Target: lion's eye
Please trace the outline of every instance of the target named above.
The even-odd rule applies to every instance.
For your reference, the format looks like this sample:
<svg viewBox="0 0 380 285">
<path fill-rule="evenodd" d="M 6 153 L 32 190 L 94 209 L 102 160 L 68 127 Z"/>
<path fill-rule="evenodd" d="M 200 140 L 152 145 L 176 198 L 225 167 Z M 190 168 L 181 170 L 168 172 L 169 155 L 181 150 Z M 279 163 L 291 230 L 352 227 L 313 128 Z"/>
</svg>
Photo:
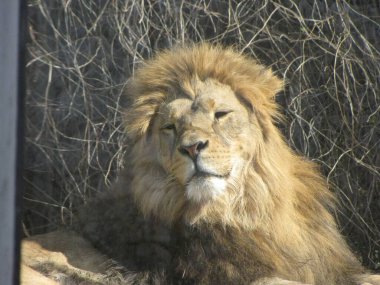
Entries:
<svg viewBox="0 0 380 285">
<path fill-rule="evenodd" d="M 217 111 L 219 112 L 215 112 L 215 119 L 219 120 L 220 119 L 224 117 L 233 111 Z"/>
<path fill-rule="evenodd" d="M 166 125 L 165 125 L 160 129 L 165 130 L 175 130 L 175 125 L 173 124 L 168 124 Z"/>
</svg>

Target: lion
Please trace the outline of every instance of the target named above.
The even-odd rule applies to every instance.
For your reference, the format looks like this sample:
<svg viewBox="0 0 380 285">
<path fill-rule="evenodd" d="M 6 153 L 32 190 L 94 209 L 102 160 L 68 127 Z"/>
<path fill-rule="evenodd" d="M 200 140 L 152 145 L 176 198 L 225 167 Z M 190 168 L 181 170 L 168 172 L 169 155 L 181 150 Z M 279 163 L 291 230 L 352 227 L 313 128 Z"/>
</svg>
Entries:
<svg viewBox="0 0 380 285">
<path fill-rule="evenodd" d="M 283 82 L 269 69 L 233 49 L 203 43 L 162 51 L 138 69 L 128 84 L 126 95 L 132 103 L 125 113 L 125 125 L 130 145 L 124 171 L 111 194 L 97 199 L 78 213 L 77 230 L 123 269 L 124 278 L 119 284 L 237 284 L 270 285 L 293 284 L 336 285 L 380 284 L 380 278 L 364 269 L 339 232 L 333 213 L 336 208 L 335 198 L 315 164 L 292 151 L 275 125 L 281 115 L 274 96 L 283 89 Z"/>
</svg>

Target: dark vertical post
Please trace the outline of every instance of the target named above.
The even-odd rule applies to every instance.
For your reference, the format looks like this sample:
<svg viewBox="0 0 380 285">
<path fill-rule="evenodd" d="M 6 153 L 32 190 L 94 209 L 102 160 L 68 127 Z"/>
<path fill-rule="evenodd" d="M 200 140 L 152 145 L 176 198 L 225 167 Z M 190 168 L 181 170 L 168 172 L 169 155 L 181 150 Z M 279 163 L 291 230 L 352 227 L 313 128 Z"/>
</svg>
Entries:
<svg viewBox="0 0 380 285">
<path fill-rule="evenodd" d="M 23 85 L 23 36 L 23 24 L 25 21 L 25 7 L 22 0 L 13 0 L 9 1 L 0 1 L 0 284 L 4 285 L 13 284 L 18 284 L 19 258 L 19 241 L 18 220 L 20 209 L 19 198 L 21 194 L 19 190 L 20 178 L 22 131 L 22 103 Z"/>
</svg>

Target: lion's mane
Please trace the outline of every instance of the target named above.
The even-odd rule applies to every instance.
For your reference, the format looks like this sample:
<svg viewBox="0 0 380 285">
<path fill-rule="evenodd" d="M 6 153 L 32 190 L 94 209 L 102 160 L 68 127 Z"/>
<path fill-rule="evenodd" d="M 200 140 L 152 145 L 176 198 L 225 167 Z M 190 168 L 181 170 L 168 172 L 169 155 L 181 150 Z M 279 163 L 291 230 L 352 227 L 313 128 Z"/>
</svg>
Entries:
<svg viewBox="0 0 380 285">
<path fill-rule="evenodd" d="M 251 59 L 233 50 L 205 44 L 199 44 L 161 52 L 137 70 L 127 89 L 127 96 L 133 102 L 125 114 L 126 128 L 131 145 L 126 168 L 132 178 L 128 185 L 138 209 L 147 217 L 157 218 L 176 230 L 178 244 L 175 248 L 172 269 L 181 278 L 195 284 L 244 284 L 262 277 L 273 276 L 313 284 L 357 284 L 356 276 L 365 272 L 348 247 L 338 231 L 333 215 L 335 208 L 334 198 L 315 164 L 296 154 L 288 146 L 274 122 L 280 117 L 274 97 L 282 88 L 283 82 L 269 70 Z M 260 135 L 255 138 L 250 165 L 241 178 L 238 186 L 244 190 L 234 197 L 228 195 L 204 207 L 194 206 L 187 201 L 174 178 L 163 171 L 152 157 L 158 155 L 157 143 L 154 139 L 155 121 L 159 108 L 189 86 L 194 76 L 202 81 L 210 78 L 230 87 L 241 103 L 257 118 Z"/>
</svg>

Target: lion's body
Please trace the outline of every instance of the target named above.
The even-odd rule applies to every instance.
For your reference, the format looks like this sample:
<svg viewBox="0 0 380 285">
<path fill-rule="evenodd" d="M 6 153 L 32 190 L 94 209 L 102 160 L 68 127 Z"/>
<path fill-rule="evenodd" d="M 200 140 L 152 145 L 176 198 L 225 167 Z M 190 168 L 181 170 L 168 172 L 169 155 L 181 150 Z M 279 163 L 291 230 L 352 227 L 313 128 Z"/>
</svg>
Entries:
<svg viewBox="0 0 380 285">
<path fill-rule="evenodd" d="M 170 228 L 159 222 L 154 218 L 143 218 L 134 205 L 133 199 L 124 193 L 118 192 L 95 201 L 83 210 L 77 227 L 84 236 L 109 256 L 114 258 L 125 270 L 140 274 L 131 275 L 127 284 L 246 284 L 267 276 L 275 276 L 288 280 L 298 281 L 309 284 L 359 284 L 354 277 L 364 272 L 357 260 L 352 255 L 336 229 L 322 229 L 312 220 L 306 229 L 290 230 L 292 225 L 283 220 L 282 234 L 266 232 L 238 230 L 234 227 L 202 223 L 191 226 L 177 223 Z M 305 230 L 304 236 L 299 235 Z"/>
<path fill-rule="evenodd" d="M 231 50 L 202 44 L 161 53 L 138 70 L 127 88 L 127 96 L 133 103 L 126 113 L 126 128 L 131 146 L 126 161 L 126 176 L 121 176 L 114 196 L 97 200 L 79 214 L 78 227 L 84 236 L 134 274 L 128 277 L 128 284 L 310 284 L 321 285 L 360 284 L 366 281 L 365 271 L 349 249 L 339 232 L 332 214 L 335 208 L 333 197 L 315 165 L 296 154 L 288 147 L 274 123 L 279 116 L 274 96 L 282 87 L 282 82 L 269 71 L 254 61 Z"/>
</svg>

